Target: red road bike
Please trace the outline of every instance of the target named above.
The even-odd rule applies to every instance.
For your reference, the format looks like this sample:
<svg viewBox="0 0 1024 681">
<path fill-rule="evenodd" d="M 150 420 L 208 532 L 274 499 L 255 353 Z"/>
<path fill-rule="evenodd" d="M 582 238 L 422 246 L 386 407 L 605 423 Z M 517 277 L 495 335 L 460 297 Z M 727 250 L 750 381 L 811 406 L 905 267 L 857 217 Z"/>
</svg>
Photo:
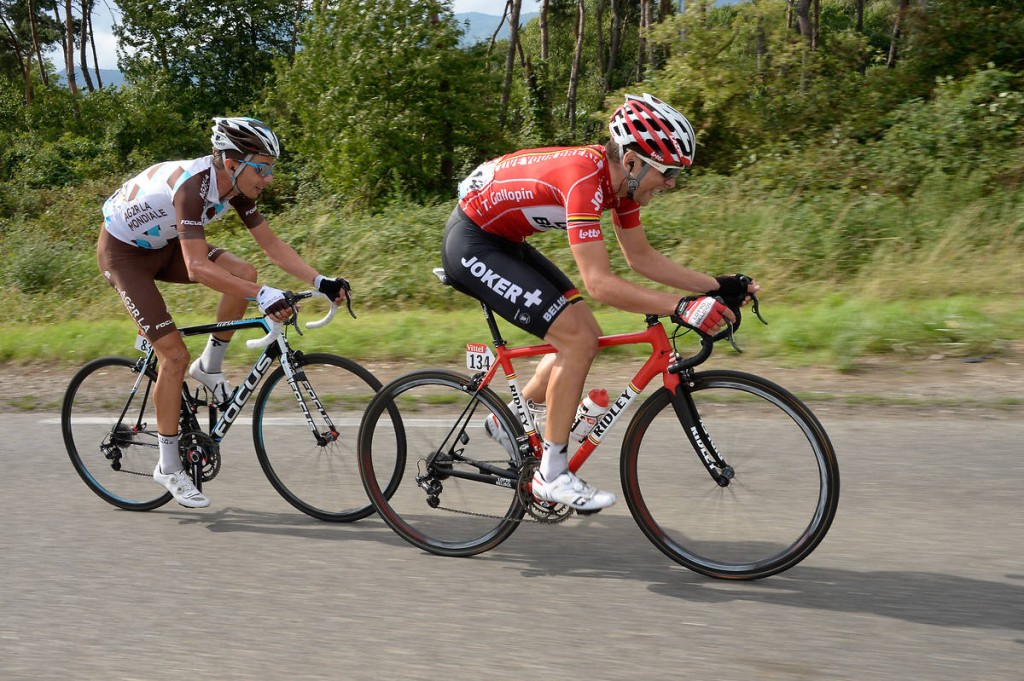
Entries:
<svg viewBox="0 0 1024 681">
<path fill-rule="evenodd" d="M 836 513 L 839 496 L 839 472 L 834 449 L 822 425 L 805 404 L 776 383 L 748 373 L 719 369 L 695 371 L 725 334 L 713 337 L 698 333 L 700 348 L 692 357 L 679 353 L 676 343 L 691 330 L 677 325 L 669 335 L 659 315 L 647 315 L 644 331 L 603 336 L 599 346 L 650 345 L 650 355 L 569 460 L 572 472 L 579 470 L 648 386 L 660 376 L 661 384 L 633 413 L 622 441 L 619 466 L 623 496 L 634 519 L 652 543 L 672 560 L 707 576 L 726 579 L 758 579 L 787 570 L 806 558 L 824 538 Z M 535 419 L 522 395 L 513 361 L 556 352 L 550 344 L 508 347 L 488 306 L 482 305 L 495 350 L 470 343 L 468 366 L 481 370 L 470 376 L 441 368 L 408 372 L 385 385 L 368 405 L 357 436 L 360 473 L 372 505 L 387 524 L 407 541 L 428 552 L 448 556 L 471 556 L 499 546 L 524 521 L 557 524 L 573 514 L 572 508 L 535 499 L 529 488 L 543 448 Z M 507 449 L 486 434 L 482 423 L 492 413 L 514 442 Z M 496 393 L 498 371 L 504 376 L 508 394 Z M 445 282 L 443 271 L 434 271 Z"/>
</svg>

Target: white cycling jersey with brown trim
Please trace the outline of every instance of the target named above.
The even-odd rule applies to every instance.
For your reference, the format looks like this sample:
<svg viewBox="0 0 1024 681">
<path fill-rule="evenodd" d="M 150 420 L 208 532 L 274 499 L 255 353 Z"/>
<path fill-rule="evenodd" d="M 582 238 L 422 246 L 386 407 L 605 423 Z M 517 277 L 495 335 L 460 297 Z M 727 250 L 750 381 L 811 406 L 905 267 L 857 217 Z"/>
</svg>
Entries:
<svg viewBox="0 0 1024 681">
<path fill-rule="evenodd" d="M 237 196 L 222 202 L 212 155 L 195 159 L 163 162 L 150 167 L 125 183 L 107 199 L 103 207 L 105 229 L 119 241 L 144 249 L 161 249 L 179 235 L 185 237 L 205 237 L 205 224 L 222 216 L 229 206 L 237 211 L 245 225 L 251 229 L 264 221 L 254 201 L 243 196 Z"/>
</svg>

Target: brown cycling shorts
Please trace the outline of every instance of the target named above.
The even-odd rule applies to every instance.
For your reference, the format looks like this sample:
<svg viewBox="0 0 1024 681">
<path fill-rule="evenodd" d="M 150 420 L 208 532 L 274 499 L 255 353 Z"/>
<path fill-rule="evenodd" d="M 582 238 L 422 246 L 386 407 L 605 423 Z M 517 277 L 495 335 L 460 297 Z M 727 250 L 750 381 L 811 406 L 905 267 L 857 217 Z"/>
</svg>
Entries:
<svg viewBox="0 0 1024 681">
<path fill-rule="evenodd" d="M 155 281 L 185 284 L 195 283 L 190 280 L 178 239 L 172 239 L 168 245 L 160 249 L 148 250 L 124 243 L 109 234 L 106 229 L 101 229 L 97 247 L 97 258 L 100 271 L 119 295 L 127 310 L 149 341 L 153 342 L 177 329 Z M 227 251 L 209 244 L 209 260 L 214 261 Z"/>
</svg>

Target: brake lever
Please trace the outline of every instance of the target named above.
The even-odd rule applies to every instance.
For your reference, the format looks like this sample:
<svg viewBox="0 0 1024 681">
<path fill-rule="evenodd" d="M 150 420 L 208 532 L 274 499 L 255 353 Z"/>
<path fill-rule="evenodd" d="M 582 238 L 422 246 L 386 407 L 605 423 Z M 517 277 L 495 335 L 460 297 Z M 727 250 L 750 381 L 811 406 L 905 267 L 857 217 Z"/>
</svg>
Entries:
<svg viewBox="0 0 1024 681">
<path fill-rule="evenodd" d="M 298 323 L 298 313 L 299 309 L 298 304 L 298 299 L 292 292 L 288 291 L 286 293 L 286 298 L 293 311 L 293 313 L 289 319 L 282 325 L 285 327 L 290 326 L 294 327 L 299 336 L 303 335 Z"/>
<path fill-rule="evenodd" d="M 357 319 L 357 318 L 353 311 L 351 299 L 351 288 L 346 279 L 342 279 L 342 287 L 346 294 L 346 304 L 348 312 L 353 319 Z"/>
<path fill-rule="evenodd" d="M 726 322 L 728 329 L 728 333 L 726 337 L 736 352 L 740 354 L 744 352 L 740 346 L 736 342 L 734 336 L 734 324 L 730 322 Z"/>
<path fill-rule="evenodd" d="M 768 325 L 768 323 L 760 313 L 759 305 L 759 301 L 755 294 L 750 294 L 751 300 L 751 309 L 760 322 L 765 325 Z"/>
</svg>

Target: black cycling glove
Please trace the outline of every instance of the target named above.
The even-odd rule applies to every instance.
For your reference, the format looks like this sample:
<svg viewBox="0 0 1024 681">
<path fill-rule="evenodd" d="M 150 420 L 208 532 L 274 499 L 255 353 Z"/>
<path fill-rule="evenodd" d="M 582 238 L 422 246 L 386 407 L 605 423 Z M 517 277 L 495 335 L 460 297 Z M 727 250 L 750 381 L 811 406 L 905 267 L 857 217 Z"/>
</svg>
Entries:
<svg viewBox="0 0 1024 681">
<path fill-rule="evenodd" d="M 750 294 L 748 288 L 753 279 L 743 274 L 736 274 L 727 276 L 714 277 L 719 284 L 719 289 L 708 292 L 708 295 L 721 297 L 726 304 L 731 308 L 741 305 Z"/>
<path fill-rule="evenodd" d="M 338 299 L 342 291 L 349 292 L 350 288 L 348 281 L 343 278 L 329 278 L 318 275 L 316 283 L 317 290 L 325 295 L 332 301 Z"/>
</svg>

